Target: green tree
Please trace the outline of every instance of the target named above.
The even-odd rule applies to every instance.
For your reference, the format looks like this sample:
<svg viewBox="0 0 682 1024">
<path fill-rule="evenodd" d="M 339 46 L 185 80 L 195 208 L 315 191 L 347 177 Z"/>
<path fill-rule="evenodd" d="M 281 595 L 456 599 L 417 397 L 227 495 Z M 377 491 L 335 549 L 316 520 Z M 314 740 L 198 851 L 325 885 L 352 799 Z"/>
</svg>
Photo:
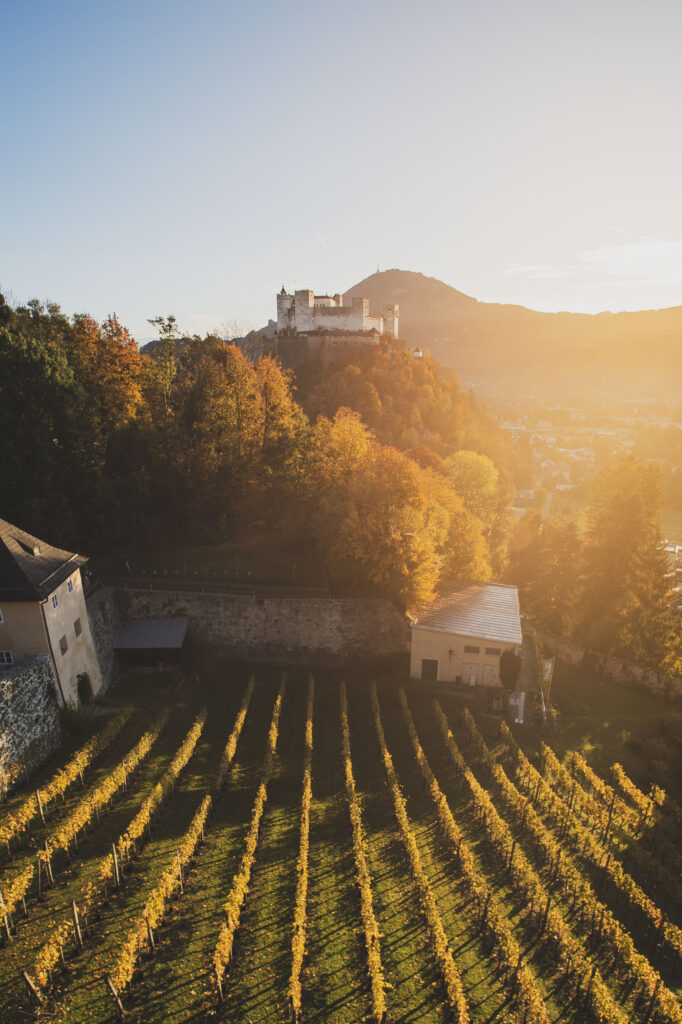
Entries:
<svg viewBox="0 0 682 1024">
<path fill-rule="evenodd" d="M 666 657 L 672 621 L 670 585 L 660 531 L 661 485 L 656 466 L 642 464 L 630 456 L 602 472 L 597 485 L 594 502 L 588 511 L 583 566 L 580 635 L 591 648 L 615 653 L 627 659 L 646 664 L 660 665 Z"/>
<path fill-rule="evenodd" d="M 495 508 L 498 491 L 499 474 L 493 462 L 488 456 L 469 451 L 462 450 L 456 452 L 444 460 L 444 469 L 455 490 L 460 496 L 466 508 L 486 525 L 491 521 Z"/>
<path fill-rule="evenodd" d="M 500 681 L 505 690 L 510 693 L 514 691 L 520 675 L 521 669 L 521 660 L 520 656 L 510 649 L 505 649 L 500 657 Z"/>
</svg>

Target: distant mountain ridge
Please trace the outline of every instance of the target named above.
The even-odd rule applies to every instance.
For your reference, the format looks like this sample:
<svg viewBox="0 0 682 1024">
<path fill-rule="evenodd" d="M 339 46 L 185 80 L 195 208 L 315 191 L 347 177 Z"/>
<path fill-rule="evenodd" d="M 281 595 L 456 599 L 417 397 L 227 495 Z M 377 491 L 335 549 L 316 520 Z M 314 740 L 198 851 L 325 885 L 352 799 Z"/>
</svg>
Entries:
<svg viewBox="0 0 682 1024">
<path fill-rule="evenodd" d="M 412 345 L 429 349 L 438 360 L 455 367 L 463 381 L 505 392 L 566 395 L 614 395 L 622 397 L 679 397 L 682 378 L 682 306 L 646 311 L 595 314 L 538 312 L 521 306 L 481 302 L 436 279 L 414 272 L 394 269 L 373 274 L 348 290 L 343 297 L 368 296 L 371 308 L 380 310 L 383 304 L 397 302 L 400 306 L 400 336 Z"/>
</svg>

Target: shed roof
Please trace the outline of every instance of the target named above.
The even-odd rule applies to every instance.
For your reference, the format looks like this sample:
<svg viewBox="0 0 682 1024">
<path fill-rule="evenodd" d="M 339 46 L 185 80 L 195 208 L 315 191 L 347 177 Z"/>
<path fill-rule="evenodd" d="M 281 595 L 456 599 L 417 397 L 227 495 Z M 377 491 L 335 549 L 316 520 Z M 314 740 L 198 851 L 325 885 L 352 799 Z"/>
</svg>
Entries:
<svg viewBox="0 0 682 1024">
<path fill-rule="evenodd" d="M 49 544 L 0 518 L 0 600 L 22 602 L 42 600 L 50 594 L 66 579 L 87 562 L 87 558 Z"/>
<path fill-rule="evenodd" d="M 142 619 L 126 621 L 120 628 L 114 643 L 114 650 L 139 650 L 180 649 L 183 645 L 188 630 L 189 622 L 188 618 L 169 618 L 165 619 Z"/>
<path fill-rule="evenodd" d="M 495 583 L 471 583 L 458 588 L 447 596 L 438 607 L 425 614 L 415 623 L 415 627 L 441 632 L 456 634 L 479 639 L 521 645 L 522 639 L 518 591 L 516 586 Z"/>
</svg>

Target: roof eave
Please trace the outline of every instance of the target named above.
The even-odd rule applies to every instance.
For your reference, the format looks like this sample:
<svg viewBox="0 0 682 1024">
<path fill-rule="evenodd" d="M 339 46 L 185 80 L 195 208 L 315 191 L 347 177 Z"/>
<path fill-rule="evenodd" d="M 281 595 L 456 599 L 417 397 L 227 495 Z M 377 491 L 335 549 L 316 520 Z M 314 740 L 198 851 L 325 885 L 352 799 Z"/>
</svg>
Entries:
<svg viewBox="0 0 682 1024">
<path fill-rule="evenodd" d="M 421 629 L 450 635 L 482 640 L 489 642 L 509 643 L 522 646 L 522 637 L 520 634 L 518 640 L 506 637 L 494 636 L 485 636 L 480 633 L 474 633 L 440 627 L 417 622 L 412 624 L 411 629 Z"/>
</svg>

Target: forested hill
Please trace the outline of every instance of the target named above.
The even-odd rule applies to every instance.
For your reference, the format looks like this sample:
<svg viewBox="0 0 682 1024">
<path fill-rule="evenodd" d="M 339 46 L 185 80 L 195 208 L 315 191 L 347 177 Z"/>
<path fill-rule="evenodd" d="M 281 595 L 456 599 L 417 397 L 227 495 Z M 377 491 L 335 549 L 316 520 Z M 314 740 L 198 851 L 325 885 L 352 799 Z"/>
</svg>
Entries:
<svg viewBox="0 0 682 1024">
<path fill-rule="evenodd" d="M 537 392 L 578 396 L 584 393 L 639 397 L 649 395 L 677 395 L 682 368 L 682 307 L 636 312 L 588 314 L 539 312 L 519 306 L 480 302 L 438 280 L 411 271 L 391 270 L 372 275 L 345 292 L 345 298 L 368 296 L 373 310 L 380 310 L 383 304 L 397 302 L 400 306 L 400 335 L 409 342 L 430 350 L 439 361 L 456 367 L 462 381 L 506 391 Z"/>
</svg>

